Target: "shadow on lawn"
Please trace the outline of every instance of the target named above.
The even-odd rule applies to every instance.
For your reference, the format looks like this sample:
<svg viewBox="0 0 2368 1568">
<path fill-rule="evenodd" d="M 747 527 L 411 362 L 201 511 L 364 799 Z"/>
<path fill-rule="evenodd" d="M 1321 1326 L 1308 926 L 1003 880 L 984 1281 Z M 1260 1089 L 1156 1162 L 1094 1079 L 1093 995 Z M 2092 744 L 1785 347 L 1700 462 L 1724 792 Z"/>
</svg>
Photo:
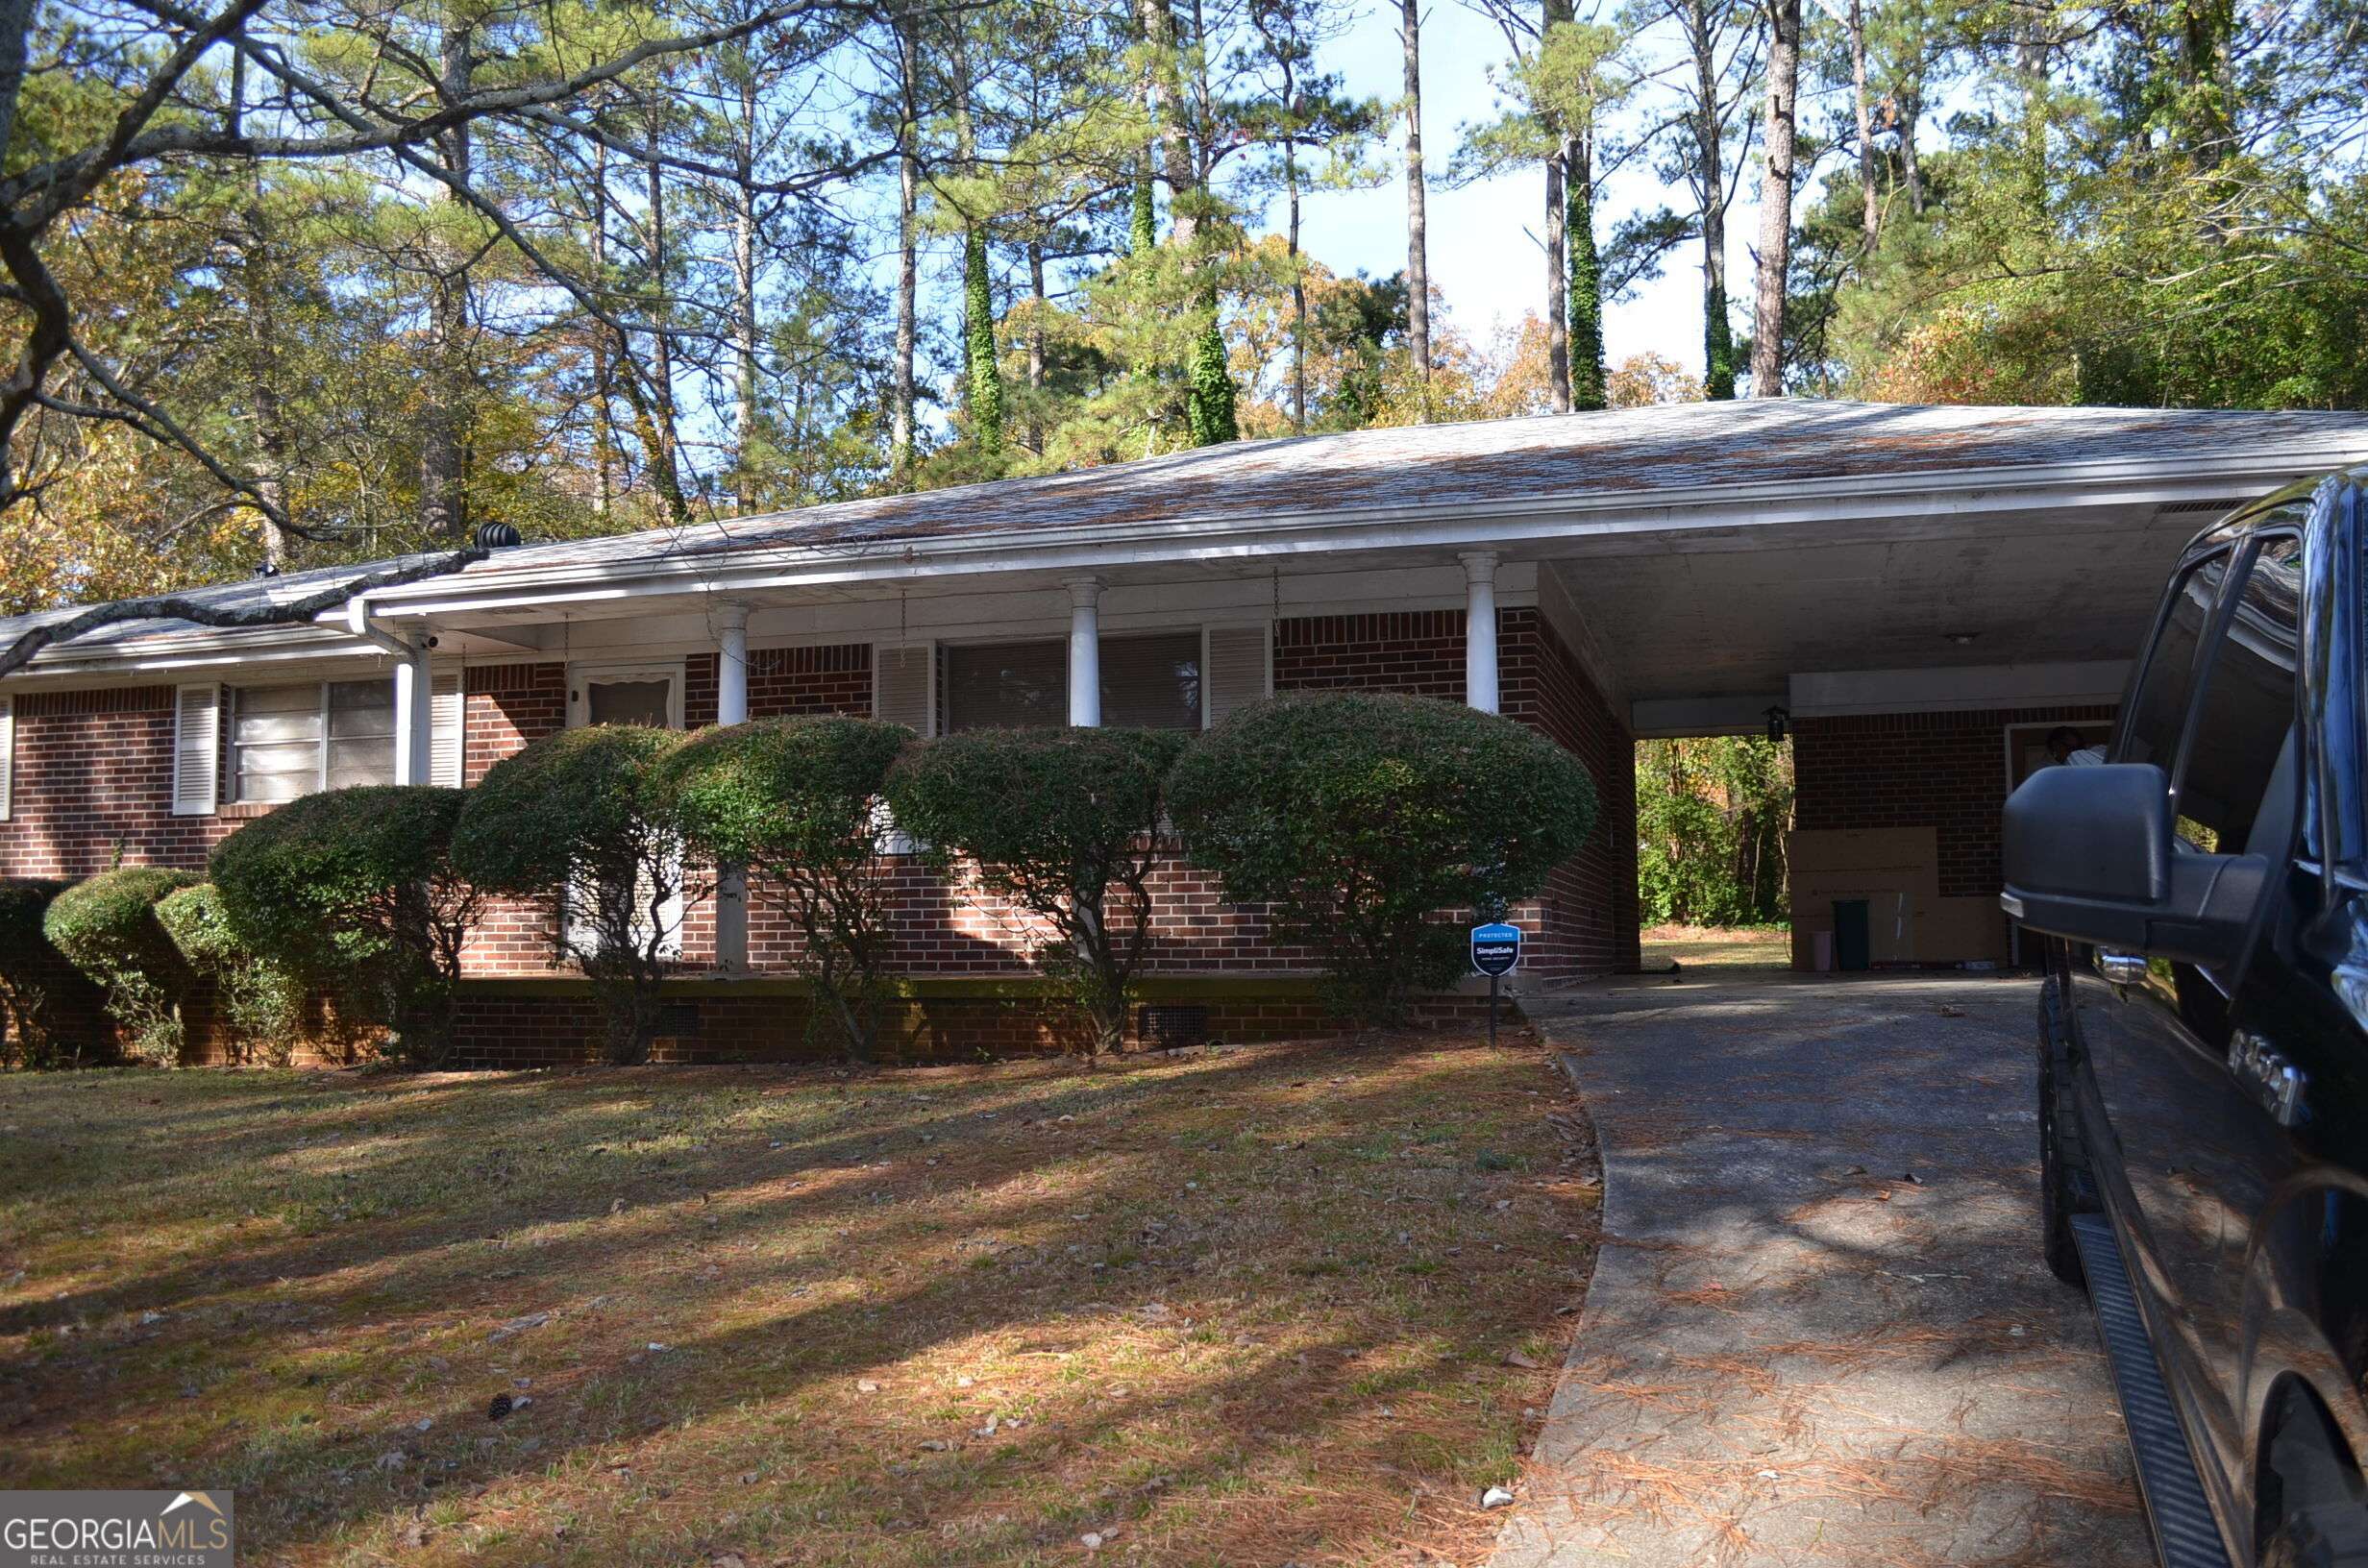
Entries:
<svg viewBox="0 0 2368 1568">
<path fill-rule="evenodd" d="M 358 1139 L 333 1183 L 370 1192 L 443 1191 L 448 1213 L 426 1223 L 387 1217 L 130 1273 L 107 1285 L 6 1310 L 0 1332 L 22 1335 L 99 1313 L 169 1314 L 133 1358 L 67 1347 L 12 1370 L 20 1400 L 0 1467 L 13 1484 L 148 1482 L 152 1476 L 86 1474 L 91 1360 L 108 1359 L 106 1424 L 162 1433 L 189 1424 L 183 1376 L 196 1366 L 259 1409 L 163 1459 L 230 1471 L 253 1551 L 313 1561 L 439 1503 L 533 1521 L 515 1550 L 635 1561 L 633 1548 L 587 1524 L 574 1547 L 549 1535 L 554 1514 L 608 1515 L 614 1530 L 677 1540 L 686 1524 L 723 1543 L 779 1535 L 872 1561 L 889 1539 L 950 1560 L 1018 1560 L 1155 1507 L 1185 1518 L 1230 1561 L 1342 1538 L 1377 1544 L 1407 1526 L 1411 1508 L 1468 1505 L 1402 1478 L 1459 1476 L 1427 1417 L 1382 1415 L 1556 1321 L 1536 1291 L 1475 1291 L 1469 1316 L 1432 1324 L 1392 1307 L 1396 1296 L 1435 1288 L 1388 1248 L 1390 1226 L 1460 1233 L 1478 1224 L 1468 1192 L 1442 1198 L 1444 1212 L 1353 1232 L 1397 1169 L 1359 1170 L 1347 1143 L 1421 1105 L 1471 1104 L 1489 1060 L 1449 1056 L 1413 1077 L 1367 1072 L 1403 1058 L 1309 1046 L 1074 1077 L 1038 1069 L 966 1069 L 849 1079 L 769 1069 L 484 1079 L 267 1099 L 302 1118 L 263 1131 L 215 1107 L 146 1204 L 202 1210 L 210 1159 L 271 1162 Z M 1143 1357 L 1187 1355 L 1246 1322 L 1228 1359 L 1138 1397 L 1041 1380 L 1009 1398 L 1028 1426 L 965 1438 L 991 1409 L 913 1365 L 934 1355 L 1010 1361 L 1021 1350 L 994 1343 L 1022 1330 L 1084 1347 L 1119 1331 L 1147 1335 Z M 1285 1293 L 1322 1316 L 1302 1324 L 1259 1316 L 1270 1260 L 1164 1252 L 1148 1224 L 1221 1200 L 1299 1209 L 1335 1257 L 1301 1257 Z M 1289 1507 L 1226 1510 L 1246 1471 L 1309 1464 L 1345 1443 L 1362 1464 L 1322 1457 L 1326 1483 Z M 1246 1137 L 1256 1187 L 1223 1195 L 1184 1188 L 1197 1158 Z M 405 1409 L 400 1418 L 304 1424 L 300 1408 L 376 1375 L 356 1404 Z M 482 1402 L 531 1363 L 534 1406 L 496 1427 Z M 1116 1443 L 1141 1454 L 1075 1496 L 1044 1497 Z M 851 1250 L 875 1262 L 886 1289 L 831 1300 Z M 139 1137 L 142 1117 L 91 1114 L 76 1134 L 92 1142 Z M 961 1240 L 986 1231 L 1012 1246 L 982 1269 L 960 1263 Z M 524 1117 L 532 1132 L 453 1158 L 449 1144 Z M 492 1349 L 484 1335 L 498 1321 L 541 1311 L 555 1318 Z M 1286 1107 L 1271 1098 L 1345 1067 L 1359 1078 Z M 1265 1124 L 1297 1117 L 1326 1131 L 1288 1139 Z M 782 1099 L 820 1095 L 809 1113 L 767 1119 Z M 876 1372 L 883 1397 L 850 1399 L 846 1386 Z M 810 1419 L 835 1384 L 825 1431 Z M 291 1338 L 291 1320 L 333 1326 Z M 986 1373 L 982 1391 L 1024 1380 Z"/>
</svg>

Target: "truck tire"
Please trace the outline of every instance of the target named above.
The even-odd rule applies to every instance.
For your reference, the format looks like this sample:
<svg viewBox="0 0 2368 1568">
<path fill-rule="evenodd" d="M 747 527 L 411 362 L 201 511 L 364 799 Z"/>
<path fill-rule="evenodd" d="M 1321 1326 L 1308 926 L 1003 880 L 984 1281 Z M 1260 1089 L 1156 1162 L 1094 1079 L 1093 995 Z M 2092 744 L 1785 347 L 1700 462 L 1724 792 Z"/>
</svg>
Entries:
<svg viewBox="0 0 2368 1568">
<path fill-rule="evenodd" d="M 2257 1556 L 2257 1568 L 2368 1568 L 2368 1488 L 2328 1418 L 2308 1396 L 2289 1392 L 2267 1455 L 2268 1466 L 2257 1484 L 2265 1532 Z"/>
<path fill-rule="evenodd" d="M 2057 976 L 2043 978 L 2038 1004 L 2037 1103 L 2041 1162 L 2041 1194 L 2040 1213 L 2043 1256 L 2052 1274 L 2068 1285 L 2084 1287 L 2084 1273 L 2070 1227 L 2077 1202 L 2076 1172 L 2084 1171 L 2076 1124 L 2061 1105 L 2061 1089 L 2069 1080 L 2068 1046 Z"/>
</svg>

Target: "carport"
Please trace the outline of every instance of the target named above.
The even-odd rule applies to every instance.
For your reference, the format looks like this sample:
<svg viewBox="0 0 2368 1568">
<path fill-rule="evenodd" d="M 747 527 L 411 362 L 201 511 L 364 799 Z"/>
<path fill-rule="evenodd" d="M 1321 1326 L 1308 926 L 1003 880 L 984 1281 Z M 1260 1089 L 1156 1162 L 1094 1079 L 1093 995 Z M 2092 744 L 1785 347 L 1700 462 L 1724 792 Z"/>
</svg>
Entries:
<svg viewBox="0 0 2368 1568">
<path fill-rule="evenodd" d="M 1731 481 L 1719 502 L 1575 534 L 1555 546 L 1545 572 L 1590 635 L 1599 681 L 1621 701 L 1637 739 L 1764 732 L 1773 718 L 1794 738 L 1797 795 L 1791 874 L 1796 967 L 1808 967 L 1838 895 L 1870 900 L 1876 963 L 2010 962 L 2014 943 L 1997 908 L 2000 806 L 2014 784 L 2044 760 L 2047 734 L 2069 724 L 2091 746 L 2108 741 L 2132 656 L 2142 643 L 2170 567 L 2192 535 L 2234 507 L 2299 478 L 2368 458 L 2368 424 L 2355 416 L 2078 409 L 1882 410 L 1828 404 L 1807 423 L 1850 432 L 1828 455 L 1838 472 L 1777 484 Z M 1704 410 L 1729 474 L 1793 461 L 1805 429 L 1765 407 Z"/>
</svg>

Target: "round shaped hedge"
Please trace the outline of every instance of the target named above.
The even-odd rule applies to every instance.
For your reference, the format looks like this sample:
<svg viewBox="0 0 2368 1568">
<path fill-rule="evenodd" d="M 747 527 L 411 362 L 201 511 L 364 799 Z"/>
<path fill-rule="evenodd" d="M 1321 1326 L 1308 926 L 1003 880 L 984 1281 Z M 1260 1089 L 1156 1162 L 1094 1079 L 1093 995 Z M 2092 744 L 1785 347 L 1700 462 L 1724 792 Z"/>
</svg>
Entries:
<svg viewBox="0 0 2368 1568">
<path fill-rule="evenodd" d="M 357 787 L 317 793 L 298 798 L 241 827 L 214 848 L 209 869 L 230 926 L 248 948 L 314 971 L 382 958 L 401 943 L 388 919 L 391 907 L 414 890 L 448 876 L 453 840 L 465 796 L 459 790 L 420 785 Z"/>
<path fill-rule="evenodd" d="M 43 930 L 51 944 L 84 974 L 106 990 L 109 1010 L 143 1058 L 165 1065 L 177 1060 L 183 1040 L 178 1008 L 187 986 L 190 972 L 156 915 L 156 903 L 172 893 L 202 881 L 196 873 L 159 867 L 125 867 L 96 875 L 59 894 L 44 912 Z"/>
<path fill-rule="evenodd" d="M 1169 783 L 1170 811 L 1191 862 L 1219 873 L 1230 901 L 1274 904 L 1293 932 L 1325 953 L 1345 1007 L 1370 1021 L 1398 1014 L 1410 988 L 1450 982 L 1464 968 L 1459 932 L 1431 917 L 1451 910 L 1491 916 L 1542 889 L 1550 870 L 1583 846 L 1596 813 L 1595 790 L 1583 765 L 1551 740 L 1520 723 L 1446 701 L 1387 694 L 1335 693 L 1288 696 L 1245 707 L 1207 734 L 1178 764 Z"/>
<path fill-rule="evenodd" d="M 0 878 L 0 1016 L 8 1039 L 0 1042 L 0 1066 L 50 1066 L 104 1058 L 108 1041 L 91 1034 L 84 1021 L 95 1017 L 101 998 L 89 980 L 52 944 L 43 928 L 48 905 L 71 884 L 60 878 Z"/>
<path fill-rule="evenodd" d="M 210 881 L 185 888 L 165 896 L 156 906 L 156 917 L 189 968 L 213 982 L 217 1008 L 243 1058 L 259 1054 L 280 1066 L 290 1061 L 303 1030 L 304 984 L 288 967 L 252 946 L 231 921 L 219 887 Z"/>
<path fill-rule="evenodd" d="M 684 742 L 681 733 L 638 724 L 602 724 L 555 732 L 496 763 L 468 796 L 453 837 L 453 860 L 460 874 L 487 892 L 519 895 L 550 895 L 584 872 L 630 874 L 657 821 L 658 766 Z"/>
<path fill-rule="evenodd" d="M 875 854 L 879 822 L 877 807 L 890 768 L 914 736 L 905 727 L 863 719 L 826 717 L 768 719 L 699 731 L 662 761 L 655 783 L 665 813 L 694 851 L 722 864 L 765 868 L 827 866 Z"/>
<path fill-rule="evenodd" d="M 890 775 L 889 796 L 899 825 L 943 853 L 957 852 L 976 860 L 989 875 L 1038 875 L 1056 883 L 1073 864 L 1110 860 L 1157 823 L 1165 775 L 1185 747 L 1187 737 L 1175 731 L 1070 726 L 966 731 L 912 748 Z"/>
</svg>

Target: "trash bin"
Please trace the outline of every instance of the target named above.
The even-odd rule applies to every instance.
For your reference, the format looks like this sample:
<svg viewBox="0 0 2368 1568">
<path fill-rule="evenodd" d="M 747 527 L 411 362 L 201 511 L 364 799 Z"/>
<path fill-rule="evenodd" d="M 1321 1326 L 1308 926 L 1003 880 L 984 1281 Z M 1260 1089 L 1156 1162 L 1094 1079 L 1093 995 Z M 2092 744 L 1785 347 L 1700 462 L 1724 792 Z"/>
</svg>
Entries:
<svg viewBox="0 0 2368 1568">
<path fill-rule="evenodd" d="M 1870 968 L 1870 899 L 1858 898 L 1834 900 L 1836 967 L 1842 971 L 1863 971 Z"/>
</svg>

